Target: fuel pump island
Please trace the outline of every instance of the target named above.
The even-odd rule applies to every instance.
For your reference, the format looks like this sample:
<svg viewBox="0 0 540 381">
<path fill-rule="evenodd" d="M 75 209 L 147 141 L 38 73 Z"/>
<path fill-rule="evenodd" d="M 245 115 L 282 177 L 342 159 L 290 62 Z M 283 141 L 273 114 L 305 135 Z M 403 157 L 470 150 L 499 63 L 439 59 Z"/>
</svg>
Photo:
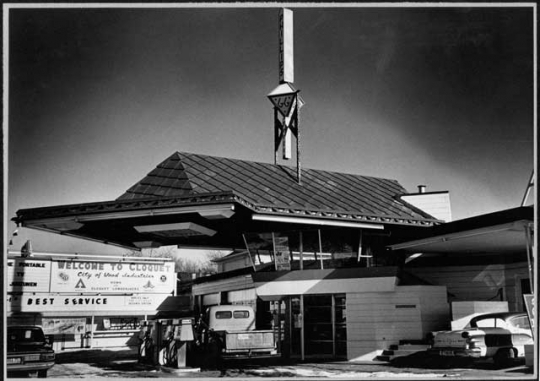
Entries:
<svg viewBox="0 0 540 381">
<path fill-rule="evenodd" d="M 255 314 L 252 307 L 243 305 L 223 305 L 210 307 L 196 319 L 192 317 L 169 319 L 160 319 L 144 321 L 141 327 L 140 335 L 139 362 L 142 363 L 178 369 L 191 369 L 196 370 L 200 367 L 207 369 L 219 368 L 223 359 L 229 357 L 249 357 L 261 355 L 277 356 L 275 332 L 271 330 L 256 330 L 255 323 Z"/>
</svg>

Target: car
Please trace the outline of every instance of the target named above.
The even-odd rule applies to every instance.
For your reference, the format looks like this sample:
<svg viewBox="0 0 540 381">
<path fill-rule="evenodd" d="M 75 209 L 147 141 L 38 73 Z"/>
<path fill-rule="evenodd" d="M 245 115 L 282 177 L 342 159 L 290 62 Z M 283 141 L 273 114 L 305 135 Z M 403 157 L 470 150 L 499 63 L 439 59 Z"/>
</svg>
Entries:
<svg viewBox="0 0 540 381">
<path fill-rule="evenodd" d="M 437 356 L 460 357 L 478 359 L 492 359 L 495 364 L 501 367 L 506 367 L 512 365 L 516 359 L 524 358 L 525 354 L 524 345 L 533 344 L 532 332 L 527 313 L 506 313 L 496 313 L 484 314 L 473 317 L 465 328 L 460 330 L 432 332 L 430 339 L 432 343 L 428 352 Z"/>
<path fill-rule="evenodd" d="M 6 364 L 8 373 L 23 372 L 30 375 L 34 374 L 41 378 L 47 377 L 47 372 L 55 363 L 55 354 L 50 341 L 45 335 L 41 327 L 32 325 L 27 325 L 23 326 L 7 326 L 7 360 Z"/>
</svg>

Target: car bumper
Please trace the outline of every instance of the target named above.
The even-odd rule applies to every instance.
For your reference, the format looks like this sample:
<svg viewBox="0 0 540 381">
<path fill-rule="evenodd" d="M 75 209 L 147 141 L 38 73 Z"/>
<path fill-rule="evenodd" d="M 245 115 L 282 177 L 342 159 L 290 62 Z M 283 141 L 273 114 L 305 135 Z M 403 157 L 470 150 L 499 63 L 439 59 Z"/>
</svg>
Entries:
<svg viewBox="0 0 540 381">
<path fill-rule="evenodd" d="M 479 358 L 483 355 L 481 353 L 481 348 L 464 349 L 462 348 L 448 348 L 431 348 L 427 351 L 431 354 L 446 357 L 458 357 Z"/>
<path fill-rule="evenodd" d="M 23 364 L 8 364 L 7 366 L 7 370 L 8 372 L 15 371 L 29 371 L 29 372 L 42 370 L 46 370 L 51 368 L 55 365 L 55 361 L 48 361 L 46 362 L 25 363 Z"/>
</svg>

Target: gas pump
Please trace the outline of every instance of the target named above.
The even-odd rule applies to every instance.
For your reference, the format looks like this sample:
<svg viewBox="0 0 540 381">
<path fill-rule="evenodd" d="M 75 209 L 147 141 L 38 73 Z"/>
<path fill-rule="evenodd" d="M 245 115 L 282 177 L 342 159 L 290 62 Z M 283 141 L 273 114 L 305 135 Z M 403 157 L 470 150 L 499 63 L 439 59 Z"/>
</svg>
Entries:
<svg viewBox="0 0 540 381">
<path fill-rule="evenodd" d="M 141 325 L 141 330 L 139 336 L 140 341 L 139 356 L 139 362 L 176 368 L 185 368 L 189 343 L 194 341 L 193 322 L 193 318 L 184 318 L 182 319 L 161 319 L 153 321 L 143 321 Z"/>
<path fill-rule="evenodd" d="M 155 354 L 155 350 L 156 344 L 158 340 L 158 330 L 157 328 L 158 322 L 154 321 L 143 321 L 141 324 L 141 329 L 139 335 L 139 341 L 140 341 L 138 357 L 138 361 L 142 363 L 154 364 L 156 363 Z"/>
<path fill-rule="evenodd" d="M 193 324 L 193 318 L 185 318 L 183 319 L 179 319 L 159 320 L 158 322 L 161 327 L 160 332 L 162 333 L 160 342 L 158 343 L 159 353 L 159 364 L 165 366 L 175 368 L 185 368 L 187 364 L 187 358 L 188 346 L 190 342 L 194 341 Z"/>
</svg>

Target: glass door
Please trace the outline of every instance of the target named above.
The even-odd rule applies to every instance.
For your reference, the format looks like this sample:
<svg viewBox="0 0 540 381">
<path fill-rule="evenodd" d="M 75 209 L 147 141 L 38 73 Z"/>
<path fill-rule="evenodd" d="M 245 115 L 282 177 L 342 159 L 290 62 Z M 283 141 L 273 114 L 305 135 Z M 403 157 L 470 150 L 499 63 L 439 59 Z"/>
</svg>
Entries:
<svg viewBox="0 0 540 381">
<path fill-rule="evenodd" d="M 333 356 L 334 351 L 333 344 L 334 337 L 333 333 L 332 310 L 332 295 L 304 295 L 304 318 L 305 330 L 304 334 L 305 342 L 305 355 L 326 355 Z"/>
</svg>

